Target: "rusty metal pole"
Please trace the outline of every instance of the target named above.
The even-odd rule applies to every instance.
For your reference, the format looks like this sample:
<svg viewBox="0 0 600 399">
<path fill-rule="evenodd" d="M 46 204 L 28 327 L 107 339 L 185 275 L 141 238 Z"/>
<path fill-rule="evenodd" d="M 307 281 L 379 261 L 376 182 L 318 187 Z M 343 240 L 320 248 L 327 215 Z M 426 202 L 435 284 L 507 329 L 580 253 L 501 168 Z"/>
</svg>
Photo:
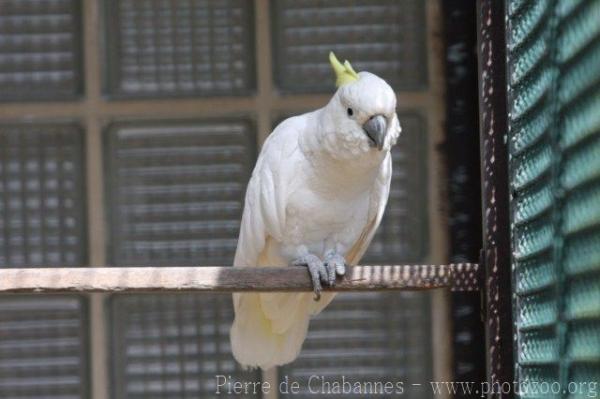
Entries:
<svg viewBox="0 0 600 399">
<path fill-rule="evenodd" d="M 450 261 L 455 262 L 477 262 L 482 247 L 481 216 L 479 123 L 478 118 L 478 88 L 477 57 L 475 51 L 477 45 L 476 24 L 476 0 L 444 0 L 442 4 L 444 19 L 444 29 L 446 60 L 446 98 L 447 102 L 445 155 L 448 171 L 448 214 Z M 451 296 L 452 316 L 453 358 L 452 367 L 454 381 L 469 381 L 479 385 L 486 381 L 485 362 L 485 343 L 484 324 L 480 317 L 481 293 L 454 292 Z M 465 392 L 456 392 L 453 398 L 472 398 L 472 394 Z"/>
<path fill-rule="evenodd" d="M 512 386 L 514 380 L 512 303 L 510 250 L 508 159 L 507 128 L 506 43 L 505 0 L 480 0 L 478 4 L 477 14 L 478 22 L 479 99 L 480 109 L 480 129 L 483 227 L 483 249 L 481 258 L 485 272 L 484 314 L 486 330 L 488 398 L 514 398 Z"/>
</svg>

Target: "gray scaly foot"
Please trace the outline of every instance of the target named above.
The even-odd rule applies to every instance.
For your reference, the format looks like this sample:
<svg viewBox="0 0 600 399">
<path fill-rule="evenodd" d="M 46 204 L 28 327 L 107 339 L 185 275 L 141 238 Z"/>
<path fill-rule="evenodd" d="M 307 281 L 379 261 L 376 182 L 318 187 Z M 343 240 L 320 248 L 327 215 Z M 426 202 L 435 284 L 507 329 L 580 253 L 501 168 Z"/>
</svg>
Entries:
<svg viewBox="0 0 600 399">
<path fill-rule="evenodd" d="M 307 254 L 293 261 L 291 265 L 298 266 L 304 266 L 308 269 L 311 279 L 315 296 L 314 298 L 317 302 L 319 300 L 322 289 L 321 283 L 328 284 L 328 272 L 326 268 L 324 263 L 316 256 L 311 254 Z"/>
<path fill-rule="evenodd" d="M 346 266 L 346 262 L 344 257 L 336 253 L 330 253 L 325 258 L 325 268 L 327 269 L 328 275 L 329 285 L 334 287 L 336 279 L 336 275 L 341 276 L 345 275 Z"/>
</svg>

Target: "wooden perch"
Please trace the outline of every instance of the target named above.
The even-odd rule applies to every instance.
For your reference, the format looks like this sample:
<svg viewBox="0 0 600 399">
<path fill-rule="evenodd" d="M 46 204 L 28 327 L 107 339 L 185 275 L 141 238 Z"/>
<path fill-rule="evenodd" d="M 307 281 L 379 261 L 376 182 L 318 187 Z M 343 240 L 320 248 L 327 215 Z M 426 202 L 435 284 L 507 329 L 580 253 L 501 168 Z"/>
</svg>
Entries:
<svg viewBox="0 0 600 399">
<path fill-rule="evenodd" d="M 244 268 L 222 267 L 104 267 L 74 268 L 52 267 L 54 268 L 41 268 L 0 269 L 0 293 L 53 293 L 118 292 L 136 293 L 145 292 L 189 292 L 196 291 L 219 292 L 268 292 L 311 291 L 312 289 L 307 270 L 302 267 L 280 267 Z M 482 280 L 478 264 L 465 264 L 437 265 L 349 266 L 345 278 L 339 278 L 335 288 L 324 290 L 341 291 L 420 290 L 446 287 L 456 291 L 476 291 L 480 289 Z"/>
</svg>

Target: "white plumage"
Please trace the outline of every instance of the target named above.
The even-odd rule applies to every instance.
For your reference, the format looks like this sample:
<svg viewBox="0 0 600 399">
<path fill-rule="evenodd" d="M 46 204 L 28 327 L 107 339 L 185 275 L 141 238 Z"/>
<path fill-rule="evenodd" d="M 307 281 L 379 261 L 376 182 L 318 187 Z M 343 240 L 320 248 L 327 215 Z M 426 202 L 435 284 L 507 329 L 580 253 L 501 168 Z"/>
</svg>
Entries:
<svg viewBox="0 0 600 399">
<path fill-rule="evenodd" d="M 309 253 L 322 259 L 334 252 L 343 256 L 349 265 L 357 264 L 366 250 L 381 220 L 388 196 L 392 171 L 390 149 L 400 133 L 400 126 L 395 112 L 396 99 L 393 91 L 385 81 L 370 73 L 361 72 L 358 80 L 340 87 L 329 103 L 319 110 L 287 119 L 278 126 L 264 143 L 247 189 L 238 245 L 234 262 L 235 267 L 286 266 Z M 293 361 L 298 355 L 307 332 L 310 316 L 319 313 L 334 297 L 333 293 L 325 292 L 319 301 L 314 301 L 312 293 L 255 293 L 233 294 L 235 318 L 231 331 L 231 343 L 234 356 L 242 366 L 268 368 Z M 378 149 L 363 127 L 375 115 L 383 115 L 387 123 Z"/>
</svg>

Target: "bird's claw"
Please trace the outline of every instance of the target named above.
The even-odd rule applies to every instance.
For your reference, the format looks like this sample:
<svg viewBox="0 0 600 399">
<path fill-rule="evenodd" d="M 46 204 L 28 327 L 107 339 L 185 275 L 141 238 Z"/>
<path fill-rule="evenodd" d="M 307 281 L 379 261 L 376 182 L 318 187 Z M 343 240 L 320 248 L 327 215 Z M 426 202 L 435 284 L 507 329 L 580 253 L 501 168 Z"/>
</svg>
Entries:
<svg viewBox="0 0 600 399">
<path fill-rule="evenodd" d="M 311 279 L 313 287 L 314 295 L 315 293 L 314 300 L 316 301 L 320 300 L 322 288 L 322 283 L 330 285 L 329 282 L 329 277 L 328 270 L 325 265 L 316 255 L 308 254 L 292 262 L 293 266 L 304 266 L 308 269 Z"/>
<path fill-rule="evenodd" d="M 335 285 L 336 276 L 344 276 L 346 269 L 346 262 L 343 256 L 336 253 L 333 253 L 326 256 L 325 261 L 325 267 L 327 268 L 329 280 L 329 285 L 331 286 Z"/>
<path fill-rule="evenodd" d="M 295 266 L 304 266 L 308 269 L 311 279 L 315 296 L 314 297 L 315 301 L 320 300 L 322 288 L 322 284 L 332 287 L 335 286 L 336 280 L 336 276 L 345 276 L 346 264 L 344 257 L 336 253 L 333 253 L 326 256 L 324 262 L 320 260 L 317 256 L 310 254 L 304 255 L 291 263 Z"/>
</svg>

